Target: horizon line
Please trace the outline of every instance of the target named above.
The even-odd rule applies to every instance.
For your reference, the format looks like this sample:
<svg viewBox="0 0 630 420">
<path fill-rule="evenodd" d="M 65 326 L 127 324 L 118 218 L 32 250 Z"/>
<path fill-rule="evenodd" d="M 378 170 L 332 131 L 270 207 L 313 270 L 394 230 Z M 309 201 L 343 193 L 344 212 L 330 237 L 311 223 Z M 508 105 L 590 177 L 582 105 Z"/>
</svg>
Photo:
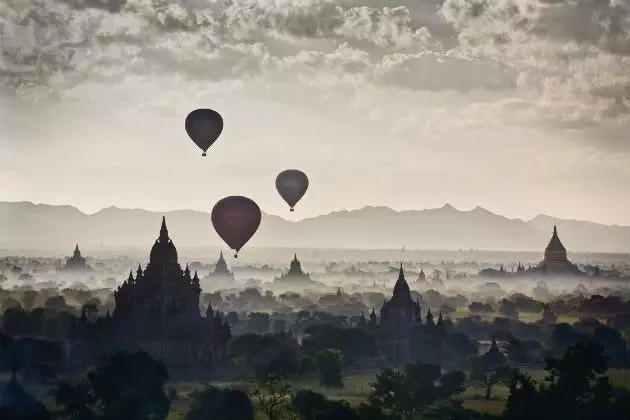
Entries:
<svg viewBox="0 0 630 420">
<path fill-rule="evenodd" d="M 539 217 L 547 217 L 558 221 L 577 222 L 587 222 L 603 226 L 625 228 L 630 228 L 630 225 L 611 224 L 607 224 L 590 220 L 570 218 L 566 219 L 549 215 L 545 213 L 540 213 L 528 219 L 517 217 L 512 218 L 492 211 L 478 205 L 473 208 L 466 210 L 457 208 L 448 202 L 441 206 L 442 207 L 398 209 L 385 205 L 375 205 L 367 204 L 360 208 L 348 209 L 337 209 L 333 210 L 328 213 L 323 213 L 295 220 L 289 220 L 280 215 L 261 211 L 267 215 L 277 217 L 289 223 L 296 223 L 301 221 L 310 220 L 320 217 L 329 216 L 336 213 L 353 212 L 364 210 L 370 208 L 375 209 L 380 208 L 384 208 L 396 213 L 429 211 L 431 210 L 452 209 L 459 212 L 468 213 L 478 210 L 487 211 L 493 215 L 515 221 L 529 222 Z M 136 210 L 145 211 L 153 213 L 166 213 L 186 211 L 191 211 L 210 214 L 210 211 L 189 208 L 163 209 L 153 209 L 137 207 L 121 207 L 114 205 L 107 206 L 93 212 L 89 212 L 82 210 L 79 206 L 72 204 L 53 204 L 42 202 L 36 202 L 28 200 L 22 200 L 18 201 L 0 201 L 4 203 L 19 204 L 25 203 L 36 206 L 40 205 L 54 207 L 71 207 L 87 216 L 91 216 L 108 209 L 129 210 L 133 211 Z"/>
</svg>

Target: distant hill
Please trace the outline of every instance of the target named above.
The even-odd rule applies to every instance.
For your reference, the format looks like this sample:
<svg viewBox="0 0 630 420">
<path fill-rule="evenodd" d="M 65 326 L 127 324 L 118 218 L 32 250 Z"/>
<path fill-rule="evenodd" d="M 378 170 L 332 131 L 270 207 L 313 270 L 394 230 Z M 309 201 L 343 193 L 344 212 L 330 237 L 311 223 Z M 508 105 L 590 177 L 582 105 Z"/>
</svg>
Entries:
<svg viewBox="0 0 630 420">
<path fill-rule="evenodd" d="M 446 250 L 473 249 L 522 251 L 527 250 L 542 251 L 549 240 L 554 224 L 558 226 L 560 236 L 569 252 L 630 252 L 630 227 L 608 226 L 584 221 L 566 220 L 540 215 L 529 221 L 506 218 L 479 207 L 469 211 L 460 211 L 447 204 L 443 208 L 406 211 L 395 211 L 386 207 L 368 207 L 358 210 L 336 212 L 295 222 L 291 222 L 274 215 L 264 214 L 260 229 L 248 246 L 269 247 L 385 249 L 433 249 Z M 170 234 L 177 246 L 221 246 L 222 242 L 213 230 L 207 213 L 188 210 L 180 210 L 161 213 L 138 209 L 124 209 L 110 207 L 88 216 L 72 206 L 56 206 L 26 202 L 0 202 L 0 248 L 9 250 L 40 249 L 55 249 L 71 251 L 77 241 L 85 248 L 99 247 L 127 249 L 131 247 L 149 249 L 157 237 L 162 215 L 166 216 Z"/>
</svg>

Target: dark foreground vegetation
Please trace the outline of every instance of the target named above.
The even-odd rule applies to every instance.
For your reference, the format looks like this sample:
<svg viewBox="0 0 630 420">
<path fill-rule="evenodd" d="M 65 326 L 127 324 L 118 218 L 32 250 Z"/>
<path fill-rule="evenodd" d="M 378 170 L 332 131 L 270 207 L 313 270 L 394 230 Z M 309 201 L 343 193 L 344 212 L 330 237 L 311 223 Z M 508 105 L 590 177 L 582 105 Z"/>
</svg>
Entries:
<svg viewBox="0 0 630 420">
<path fill-rule="evenodd" d="M 266 417 L 270 420 L 297 419 L 381 420 L 444 419 L 564 420 L 586 419 L 617 420 L 629 418 L 630 393 L 613 390 L 606 373 L 607 365 L 603 347 L 593 343 L 579 343 L 568 348 L 561 359 L 550 358 L 546 363 L 546 377 L 538 382 L 516 369 L 505 376 L 510 388 L 505 411 L 497 417 L 467 409 L 455 397 L 463 391 L 468 377 L 461 371 L 443 372 L 439 366 L 418 362 L 399 369 L 385 369 L 377 375 L 367 400 L 354 407 L 342 400 L 333 400 L 312 390 L 294 389 L 286 378 L 270 375 L 253 382 L 249 389 L 230 388 L 207 385 L 188 395 L 188 411 L 182 415 L 185 420 L 244 420 Z M 107 361 L 92 368 L 85 375 L 70 382 L 63 382 L 48 392 L 53 402 L 48 407 L 25 392 L 14 376 L 2 394 L 3 405 L 0 409 L 0 419 L 70 419 L 153 420 L 166 419 L 180 397 L 175 389 L 167 387 L 169 374 L 165 366 L 143 352 L 114 354 Z"/>
<path fill-rule="evenodd" d="M 224 364 L 212 368 L 168 366 L 143 351 L 120 352 L 79 364 L 67 354 L 68 333 L 82 315 L 97 323 L 104 307 L 90 293 L 68 290 L 59 295 L 33 291 L 5 293 L 0 347 L 0 419 L 23 420 L 55 419 L 282 420 L 354 419 L 359 420 L 491 419 L 520 420 L 630 420 L 628 336 L 628 302 L 613 296 L 579 296 L 545 303 L 520 294 L 492 303 L 472 302 L 464 313 L 461 304 L 430 290 L 419 297 L 434 307 L 456 306 L 451 314 L 435 321 L 428 312 L 409 334 L 411 362 L 394 364 L 388 356 L 391 345 L 387 334 L 371 316 L 350 317 L 323 311 L 229 312 L 222 315 L 233 330 Z M 257 294 L 243 291 L 242 300 L 274 297 L 270 294 Z M 535 321 L 521 317 L 523 313 L 537 314 Z M 69 305 L 67 301 L 80 302 L 80 306 Z"/>
</svg>

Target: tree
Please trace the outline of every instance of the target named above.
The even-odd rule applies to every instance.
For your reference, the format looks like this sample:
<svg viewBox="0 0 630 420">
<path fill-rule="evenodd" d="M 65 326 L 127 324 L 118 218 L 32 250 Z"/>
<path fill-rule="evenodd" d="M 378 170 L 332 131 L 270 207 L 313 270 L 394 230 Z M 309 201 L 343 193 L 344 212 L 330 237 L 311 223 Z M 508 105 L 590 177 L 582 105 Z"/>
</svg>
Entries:
<svg viewBox="0 0 630 420">
<path fill-rule="evenodd" d="M 147 353 L 141 351 L 134 353 L 125 353 L 119 352 L 111 356 L 107 363 L 99 366 L 93 371 L 88 374 L 92 395 L 102 408 L 105 418 L 113 420 L 140 420 L 149 419 L 154 420 L 165 419 L 170 409 L 170 401 L 166 395 L 164 387 L 169 377 L 167 370 L 164 364 L 152 358 Z"/>
<path fill-rule="evenodd" d="M 390 416 L 398 416 L 404 419 L 411 419 L 425 408 L 441 400 L 447 399 L 453 395 L 462 391 L 465 378 L 465 374 L 459 370 L 442 375 L 440 366 L 426 364 L 419 362 L 412 365 L 407 365 L 404 371 L 386 369 L 376 377 L 376 381 L 372 384 L 373 392 L 368 398 L 370 403 Z"/>
<path fill-rule="evenodd" d="M 374 336 L 366 330 L 359 328 L 341 328 L 337 326 L 329 324 L 321 324 L 304 329 L 307 335 L 302 342 L 302 349 L 313 356 L 320 350 L 328 348 L 332 348 L 337 349 L 343 353 L 344 359 L 348 364 L 354 364 L 373 356 L 377 353 L 377 345 Z"/>
<path fill-rule="evenodd" d="M 55 394 L 55 400 L 57 405 L 61 407 L 61 411 L 64 415 L 73 419 L 85 420 L 94 418 L 94 413 L 91 407 L 96 401 L 90 391 L 90 387 L 88 383 L 83 382 L 76 384 L 61 384 L 58 388 Z"/>
<path fill-rule="evenodd" d="M 619 419 L 620 407 L 626 401 L 611 403 L 612 389 L 609 379 L 603 375 L 607 368 L 604 349 L 596 343 L 578 343 L 568 348 L 562 359 L 548 359 L 546 369 L 549 373 L 540 385 L 528 376 L 517 372 L 512 381 L 504 415 L 504 420 L 525 420 L 529 419 L 546 420 L 588 420 L 592 419 L 605 420 Z"/>
<path fill-rule="evenodd" d="M 246 393 L 240 390 L 224 389 L 220 389 L 209 386 L 203 390 L 195 392 L 191 395 L 192 399 L 191 407 L 188 413 L 185 415 L 184 420 L 254 420 L 254 411 L 250 400 Z"/>
<path fill-rule="evenodd" d="M 321 385 L 327 387 L 343 387 L 342 378 L 342 365 L 343 357 L 340 351 L 335 349 L 324 349 L 317 352 L 316 357 L 316 363 L 319 374 L 320 382 Z"/>
<path fill-rule="evenodd" d="M 499 350 L 495 339 L 493 338 L 491 347 L 485 354 L 478 358 L 473 365 L 473 369 L 471 373 L 471 378 L 483 384 L 486 388 L 485 399 L 490 401 L 492 388 L 496 384 L 509 381 L 512 377 L 513 371 L 507 364 L 506 358 Z"/>
<path fill-rule="evenodd" d="M 430 407 L 422 413 L 422 420 L 489 420 L 496 419 L 496 417 L 489 414 L 467 409 L 463 405 L 463 401 L 450 401 L 446 402 L 443 402 Z"/>
<path fill-rule="evenodd" d="M 291 404 L 300 417 L 300 420 L 315 420 L 317 414 L 325 412 L 327 401 L 324 395 L 315 392 L 310 390 L 300 390 L 293 396 Z"/>
<path fill-rule="evenodd" d="M 253 376 L 264 381 L 270 374 L 284 377 L 298 372 L 299 363 L 297 343 L 290 337 L 285 334 L 267 334 L 261 335 L 250 333 L 237 336 L 230 344 L 228 351 L 230 358 L 242 358 L 246 365 L 251 369 Z"/>
<path fill-rule="evenodd" d="M 281 420 L 287 418 L 291 412 L 290 406 L 291 402 L 291 386 L 287 381 L 276 376 L 269 376 L 266 380 L 255 384 L 252 388 L 249 395 L 256 408 L 268 417 L 269 420 Z"/>
</svg>

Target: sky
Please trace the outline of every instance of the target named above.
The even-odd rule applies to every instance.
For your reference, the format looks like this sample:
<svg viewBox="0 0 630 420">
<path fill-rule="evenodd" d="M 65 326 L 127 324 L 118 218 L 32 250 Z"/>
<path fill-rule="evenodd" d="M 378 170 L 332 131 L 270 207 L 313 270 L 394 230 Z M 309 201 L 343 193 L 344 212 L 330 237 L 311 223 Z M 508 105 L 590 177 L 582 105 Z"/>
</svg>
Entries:
<svg viewBox="0 0 630 420">
<path fill-rule="evenodd" d="M 630 1 L 435 0 L 4 0 L 0 5 L 0 201 L 26 201 L 73 205 L 89 213 L 111 206 L 157 210 L 182 209 L 210 210 L 216 201 L 227 195 L 245 195 L 258 202 L 263 211 L 294 219 L 370 205 L 385 205 L 399 210 L 441 207 L 445 202 L 463 210 L 479 206 L 508 217 L 528 219 L 542 213 L 558 217 L 630 226 Z M 186 114 L 196 108 L 212 108 L 223 114 L 225 129 L 205 158 L 183 131 Z M 274 189 L 275 175 L 288 167 L 303 170 L 310 178 L 310 189 L 292 214 Z"/>
</svg>

